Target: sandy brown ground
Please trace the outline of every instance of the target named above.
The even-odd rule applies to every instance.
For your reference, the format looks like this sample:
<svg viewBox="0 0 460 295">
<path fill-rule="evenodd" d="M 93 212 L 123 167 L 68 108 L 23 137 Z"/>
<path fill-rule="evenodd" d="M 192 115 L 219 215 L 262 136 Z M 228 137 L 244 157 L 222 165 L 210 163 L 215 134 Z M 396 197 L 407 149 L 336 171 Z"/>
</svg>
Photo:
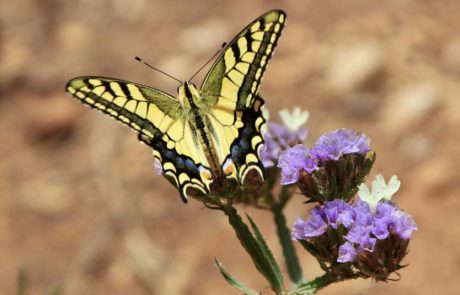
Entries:
<svg viewBox="0 0 460 295">
<path fill-rule="evenodd" d="M 309 144 L 323 132 L 342 127 L 354 128 L 369 135 L 378 156 L 373 173 L 397 174 L 403 182 L 397 197 L 401 207 L 412 214 L 419 226 L 405 261 L 410 266 L 401 271 L 401 281 L 384 284 L 362 279 L 338 284 L 324 290 L 322 294 L 453 294 L 460 291 L 459 137 L 460 109 L 460 1 L 402 0 L 282 1 L 187 1 L 97 1 L 91 0 L 57 1 L 3 0 L 0 10 L 0 294 L 13 294 L 19 268 L 29 275 L 29 294 L 40 294 L 60 283 L 68 294 L 238 294 L 221 279 L 212 260 L 217 256 L 233 274 L 265 294 L 271 293 L 241 248 L 222 214 L 205 209 L 195 200 L 183 206 L 175 189 L 154 173 L 151 153 L 147 147 L 138 143 L 134 134 L 107 117 L 83 107 L 64 93 L 65 81 L 75 76 L 89 74 L 117 77 L 150 85 L 175 93 L 176 82 L 149 70 L 132 59 L 138 55 L 179 78 L 185 79 L 213 54 L 223 41 L 227 41 L 250 21 L 270 8 L 284 8 L 288 15 L 288 24 L 261 89 L 274 120 L 280 108 L 299 106 L 311 112 Z M 244 208 L 261 226 L 277 256 L 281 255 L 269 213 Z M 306 216 L 307 208 L 298 196 L 287 209 L 290 224 L 298 216 Z M 300 252 L 306 275 L 311 278 L 322 273 L 307 253 Z"/>
</svg>

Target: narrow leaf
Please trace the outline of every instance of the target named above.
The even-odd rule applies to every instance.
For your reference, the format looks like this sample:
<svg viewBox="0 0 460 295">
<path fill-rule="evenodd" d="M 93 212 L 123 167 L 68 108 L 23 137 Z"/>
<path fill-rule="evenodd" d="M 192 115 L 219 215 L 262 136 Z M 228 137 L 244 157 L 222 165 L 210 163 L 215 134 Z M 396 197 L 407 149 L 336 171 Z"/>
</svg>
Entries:
<svg viewBox="0 0 460 295">
<path fill-rule="evenodd" d="M 279 291 L 283 290 L 283 279 L 281 271 L 279 266 L 274 256 L 266 243 L 264 238 L 259 229 L 255 223 L 249 215 L 246 215 L 249 220 L 257 242 L 261 251 L 265 258 L 270 264 L 271 272 L 275 275 L 273 278 L 277 285 L 277 290 Z"/>
<path fill-rule="evenodd" d="M 268 281 L 275 292 L 280 293 L 283 291 L 283 287 L 282 282 L 276 274 L 272 268 L 271 262 L 267 258 L 260 247 L 259 243 L 250 231 L 248 226 L 244 223 L 242 219 L 238 214 L 234 207 L 229 206 L 224 208 L 223 207 L 224 211 L 228 217 L 230 223 L 234 229 L 237 236 L 241 244 L 245 249 L 250 256 L 256 268 Z"/>
<path fill-rule="evenodd" d="M 20 270 L 18 276 L 17 291 L 17 295 L 24 295 L 26 294 L 27 282 L 27 274 L 24 270 Z"/>
<path fill-rule="evenodd" d="M 303 275 L 293 243 L 290 234 L 288 227 L 286 225 L 286 219 L 282 211 L 278 208 L 274 208 L 273 212 L 278 235 L 282 248 L 283 254 L 286 264 L 289 276 L 292 282 L 295 286 L 299 285 L 305 282 Z"/>
<path fill-rule="evenodd" d="M 218 269 L 223 276 L 227 282 L 237 289 L 243 292 L 244 294 L 249 295 L 257 295 L 259 294 L 255 291 L 247 287 L 242 283 L 230 274 L 225 270 L 220 262 L 215 257 L 215 263 L 218 268 Z"/>
<path fill-rule="evenodd" d="M 51 295 L 62 295 L 64 294 L 62 286 L 60 284 L 56 286 L 52 289 L 52 290 L 50 294 Z"/>
</svg>

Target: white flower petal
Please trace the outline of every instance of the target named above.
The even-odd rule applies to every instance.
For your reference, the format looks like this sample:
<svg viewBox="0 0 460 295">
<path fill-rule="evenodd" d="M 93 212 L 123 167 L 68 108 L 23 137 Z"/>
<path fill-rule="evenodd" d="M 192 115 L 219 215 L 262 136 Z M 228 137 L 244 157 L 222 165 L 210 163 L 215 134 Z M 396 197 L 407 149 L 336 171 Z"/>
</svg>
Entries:
<svg viewBox="0 0 460 295">
<path fill-rule="evenodd" d="M 363 183 L 357 188 L 359 188 L 358 195 L 359 196 L 361 200 L 365 201 L 370 200 L 371 194 L 367 186 Z"/>
<path fill-rule="evenodd" d="M 363 182 L 359 187 L 358 195 L 362 201 L 366 202 L 370 206 L 371 212 L 375 213 L 378 202 L 383 199 L 390 201 L 392 197 L 398 190 L 400 186 L 400 181 L 398 180 L 396 175 L 393 175 L 387 185 L 382 175 L 378 174 L 372 182 L 372 187 L 370 192 L 368 188 Z"/>
<path fill-rule="evenodd" d="M 284 126 L 285 126 L 291 131 L 297 131 L 300 127 L 306 123 L 309 117 L 309 112 L 307 111 L 302 112 L 302 111 L 299 107 L 295 107 L 291 113 L 286 109 L 281 110 L 279 113 L 280 116 Z"/>
<path fill-rule="evenodd" d="M 393 175 L 389 182 L 388 183 L 386 191 L 386 194 L 384 198 L 388 200 L 391 200 L 392 196 L 399 190 L 401 184 L 396 175 Z"/>
</svg>

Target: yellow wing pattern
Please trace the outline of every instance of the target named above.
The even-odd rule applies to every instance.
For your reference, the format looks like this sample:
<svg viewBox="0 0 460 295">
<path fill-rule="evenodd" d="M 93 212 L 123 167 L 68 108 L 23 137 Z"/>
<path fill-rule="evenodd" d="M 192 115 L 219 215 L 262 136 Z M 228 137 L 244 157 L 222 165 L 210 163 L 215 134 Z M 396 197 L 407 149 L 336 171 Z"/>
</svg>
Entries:
<svg viewBox="0 0 460 295">
<path fill-rule="evenodd" d="M 172 179 L 180 190 L 182 198 L 186 200 L 186 190 L 191 186 L 206 194 L 209 185 L 208 166 L 203 150 L 198 143 L 196 134 L 189 122 L 184 119 L 182 107 L 178 100 L 167 94 L 149 87 L 121 80 L 97 77 L 79 77 L 69 81 L 66 88 L 67 92 L 89 106 L 97 109 L 113 117 L 137 131 L 139 135 L 139 139 L 154 148 L 154 156 L 161 162 L 164 174 Z"/>
<path fill-rule="evenodd" d="M 219 157 L 223 162 L 227 159 L 231 152 L 232 143 L 240 136 L 240 129 L 248 128 L 242 118 L 244 112 L 251 108 L 258 92 L 261 81 L 269 60 L 272 55 L 285 24 L 286 16 L 284 12 L 279 10 L 273 10 L 256 19 L 238 34 L 228 45 L 220 57 L 214 64 L 203 82 L 200 92 L 202 97 L 211 106 L 210 118 L 211 128 L 215 133 L 216 146 L 220 147 L 218 151 Z M 238 172 L 237 178 L 243 182 L 248 171 L 253 168 L 261 169 L 259 151 L 263 143 L 259 128 L 264 122 L 263 118 L 260 114 L 256 121 L 257 128 L 250 143 L 252 150 L 247 153 L 244 158 L 234 162 Z"/>
<path fill-rule="evenodd" d="M 160 91 L 141 85 L 125 81 L 115 79 L 98 77 L 79 77 L 73 79 L 68 82 L 66 88 L 67 92 L 78 99 L 82 102 L 107 114 L 113 117 L 147 137 L 152 138 L 156 135 L 165 133 L 178 123 L 182 111 L 180 103 L 173 97 Z"/>
</svg>

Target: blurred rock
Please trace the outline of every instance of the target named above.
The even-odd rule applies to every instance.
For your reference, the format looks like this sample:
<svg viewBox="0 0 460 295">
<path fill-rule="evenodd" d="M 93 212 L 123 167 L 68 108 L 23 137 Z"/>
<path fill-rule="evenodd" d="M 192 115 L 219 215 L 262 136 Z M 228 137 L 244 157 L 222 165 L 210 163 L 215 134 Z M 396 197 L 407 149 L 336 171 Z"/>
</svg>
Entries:
<svg viewBox="0 0 460 295">
<path fill-rule="evenodd" d="M 428 83 L 422 83 L 408 86 L 400 90 L 390 97 L 388 101 L 386 102 L 382 111 L 382 119 L 385 126 L 391 133 L 398 134 L 408 130 L 415 125 L 421 123 L 422 119 L 426 118 L 435 109 L 438 104 L 438 91 L 435 85 Z"/>
<path fill-rule="evenodd" d="M 455 186 L 458 182 L 457 176 L 452 172 L 458 167 L 449 159 L 444 158 L 440 155 L 428 159 L 415 169 L 411 170 L 411 180 L 416 185 L 412 185 L 412 191 L 417 197 L 424 196 L 435 202 L 439 202 L 440 197 L 444 197 L 443 192 L 451 190 L 448 188 Z M 423 181 L 423 185 L 419 185 L 421 181 Z"/>
<path fill-rule="evenodd" d="M 20 40 L 14 39 L 10 39 L 2 44 L 1 43 L 0 58 L 0 87 L 5 88 L 11 84 L 16 80 L 26 77 L 27 68 L 29 63 L 33 57 L 33 55 L 30 48 Z"/>
<path fill-rule="evenodd" d="M 18 189 L 19 196 L 18 200 L 20 205 L 26 208 L 34 210 L 35 212 L 47 215 L 52 215 L 66 212 L 68 210 L 72 207 L 74 200 L 72 194 L 66 193 L 68 192 L 66 183 L 61 175 L 56 171 L 52 171 L 47 173 L 37 175 L 36 177 L 27 179 L 27 181 L 21 183 Z"/>
<path fill-rule="evenodd" d="M 420 133 L 415 133 L 403 138 L 398 147 L 399 151 L 398 151 L 401 155 L 406 161 L 421 161 L 425 159 L 433 150 L 434 144 L 433 139 Z"/>
<path fill-rule="evenodd" d="M 36 98 L 27 100 L 28 107 L 25 108 L 27 117 L 26 121 L 27 127 L 25 136 L 29 139 L 36 140 L 43 140 L 53 138 L 58 138 L 69 134 L 75 121 L 80 113 L 84 110 L 83 106 L 79 105 L 77 101 L 68 97 L 64 94 L 57 94 L 46 99 Z"/>
<path fill-rule="evenodd" d="M 218 50 L 223 42 L 229 42 L 231 37 L 227 25 L 219 19 L 210 19 L 194 26 L 184 27 L 184 28 L 179 37 L 179 42 L 187 53 L 203 54 L 205 55 L 207 50 L 210 58 L 214 52 Z"/>
<path fill-rule="evenodd" d="M 115 0 L 117 1 L 113 1 L 113 6 L 114 12 L 117 16 L 118 17 L 122 19 L 133 20 L 142 16 L 142 13 L 145 12 L 146 7 L 148 0 Z"/>
<path fill-rule="evenodd" d="M 446 43 L 442 50 L 441 55 L 441 61 L 443 66 L 447 69 L 453 71 L 457 73 L 460 73 L 460 38 L 456 38 Z"/>
<path fill-rule="evenodd" d="M 345 99 L 347 115 L 355 119 L 373 118 L 378 109 L 378 105 L 379 97 L 375 94 L 367 92 L 358 93 L 349 96 Z"/>
<path fill-rule="evenodd" d="M 357 89 L 364 84 L 369 81 L 383 69 L 383 59 L 382 50 L 379 44 L 371 42 L 359 44 L 342 48 L 337 48 L 335 57 L 333 57 L 328 70 L 327 79 L 329 86 L 340 95 Z"/>
<path fill-rule="evenodd" d="M 91 35 L 90 29 L 84 23 L 77 21 L 67 21 L 57 28 L 56 37 L 56 45 L 66 53 L 77 53 L 82 50 L 86 49 L 91 43 Z"/>
</svg>

